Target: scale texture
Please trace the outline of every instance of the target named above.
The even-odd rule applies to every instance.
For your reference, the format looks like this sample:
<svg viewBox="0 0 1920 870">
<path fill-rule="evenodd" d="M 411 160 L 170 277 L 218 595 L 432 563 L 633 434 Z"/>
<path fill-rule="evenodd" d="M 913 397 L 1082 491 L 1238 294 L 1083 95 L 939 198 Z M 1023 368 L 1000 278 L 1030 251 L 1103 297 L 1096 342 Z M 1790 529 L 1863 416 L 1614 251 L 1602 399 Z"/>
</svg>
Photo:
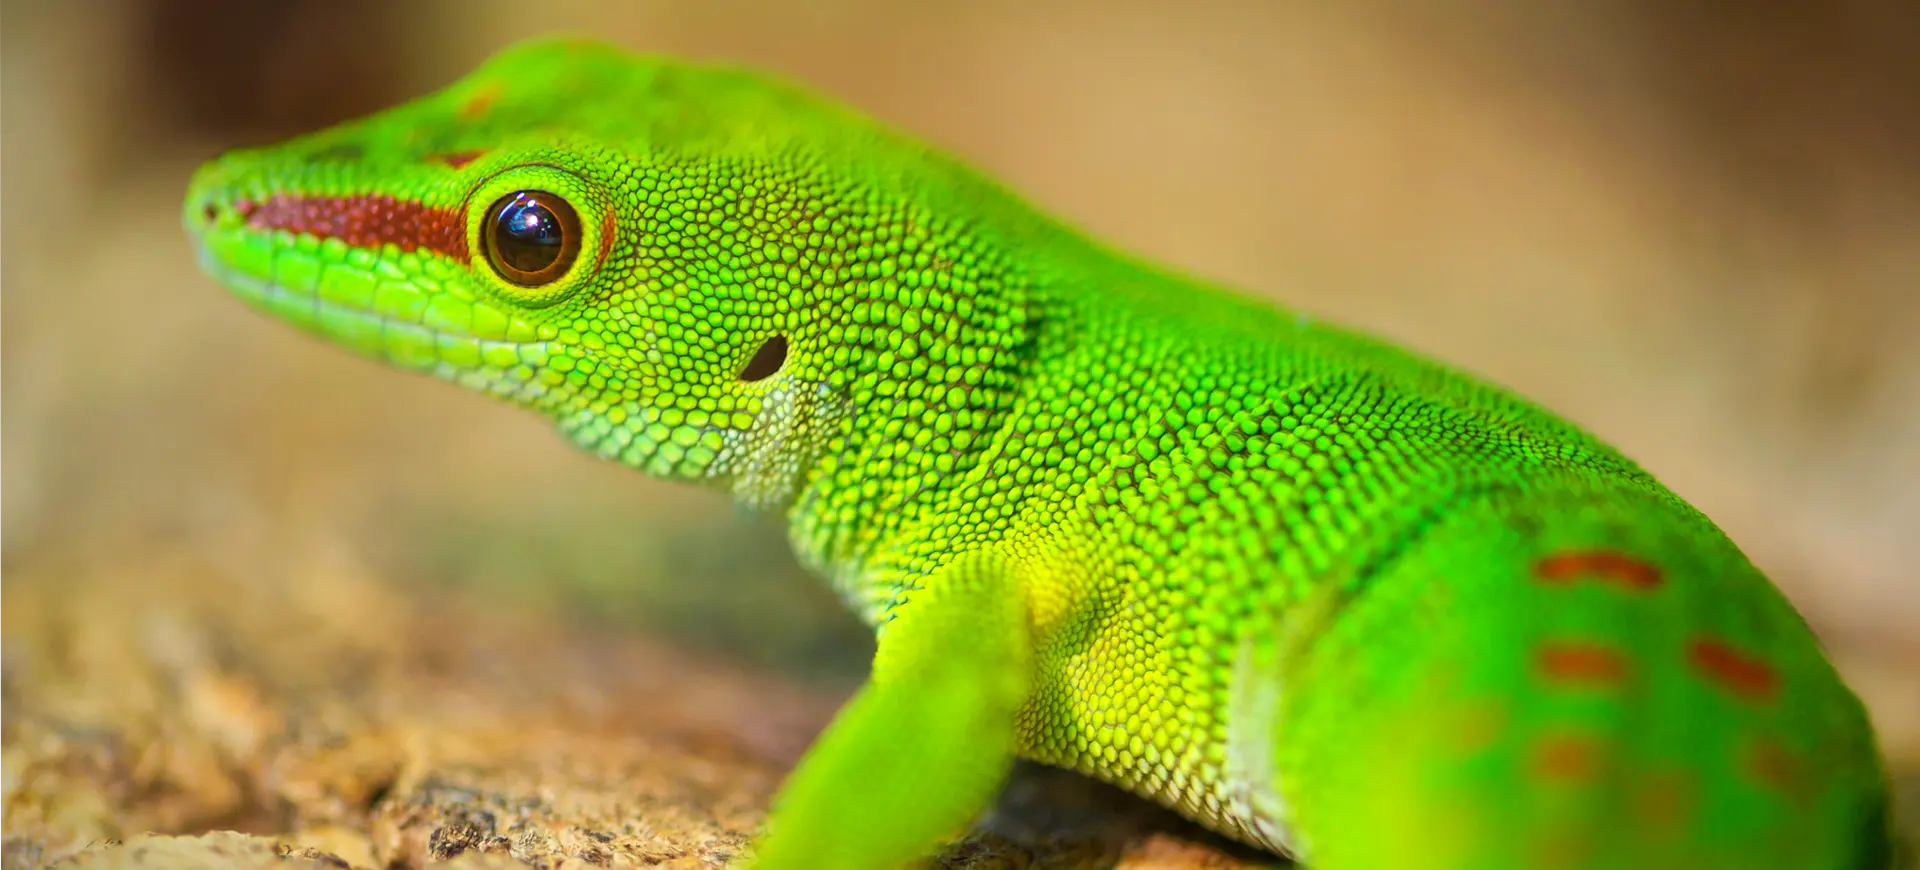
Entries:
<svg viewBox="0 0 1920 870">
<path fill-rule="evenodd" d="M 1322 868 L 1881 868 L 1889 862 L 1887 784 L 1865 715 L 1791 605 L 1711 522 L 1614 449 L 1518 396 L 1377 341 L 1187 278 L 1100 245 L 945 156 L 839 106 L 764 76 L 562 41 L 513 48 L 441 93 L 326 132 L 217 160 L 195 177 L 184 212 L 207 269 L 249 304 L 362 353 L 537 409 L 585 449 L 656 476 L 709 483 L 786 520 L 796 549 L 879 633 L 873 675 L 788 780 L 754 859 L 759 867 L 887 867 L 933 854 L 988 807 L 1016 755 L 1078 770 L 1156 799 L 1227 835 Z"/>
</svg>

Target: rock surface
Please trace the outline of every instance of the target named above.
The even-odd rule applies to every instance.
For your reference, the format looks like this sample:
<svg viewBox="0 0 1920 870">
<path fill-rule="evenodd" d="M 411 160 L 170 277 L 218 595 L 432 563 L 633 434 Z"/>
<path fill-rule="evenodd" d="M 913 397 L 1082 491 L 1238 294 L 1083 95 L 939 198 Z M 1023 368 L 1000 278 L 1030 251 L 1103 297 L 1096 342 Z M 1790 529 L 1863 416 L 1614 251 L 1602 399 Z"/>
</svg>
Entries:
<svg viewBox="0 0 1920 870">
<path fill-rule="evenodd" d="M 695 657 L 648 641 L 577 630 L 399 590 L 347 571 L 305 585 L 260 582 L 178 554 L 155 552 L 133 560 L 9 571 L 5 605 L 6 867 L 405 868 L 719 866 L 745 847 L 778 780 L 838 703 L 833 694 Z M 1142 802 L 1058 771 L 1023 770 L 994 818 L 944 857 L 950 867 L 1236 867 L 1266 860 L 1213 838 Z"/>
</svg>

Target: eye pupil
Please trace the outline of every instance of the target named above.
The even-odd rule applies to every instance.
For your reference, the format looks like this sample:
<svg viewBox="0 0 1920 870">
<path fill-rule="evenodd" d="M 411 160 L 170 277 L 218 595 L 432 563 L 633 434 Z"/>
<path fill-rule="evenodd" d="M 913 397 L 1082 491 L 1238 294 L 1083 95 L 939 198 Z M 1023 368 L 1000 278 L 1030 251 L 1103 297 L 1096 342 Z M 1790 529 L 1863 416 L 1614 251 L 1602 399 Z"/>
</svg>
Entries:
<svg viewBox="0 0 1920 870">
<path fill-rule="evenodd" d="M 564 275 L 577 255 L 581 241 L 577 214 L 562 198 L 544 191 L 519 191 L 498 199 L 489 210 L 490 219 L 484 235 L 489 262 L 504 279 L 520 286 L 537 286 L 553 282 Z"/>
<path fill-rule="evenodd" d="M 550 246 L 556 245 L 558 240 L 557 219 L 544 206 L 534 204 L 512 206 L 506 215 L 507 231 L 512 237 L 527 243 Z"/>
</svg>

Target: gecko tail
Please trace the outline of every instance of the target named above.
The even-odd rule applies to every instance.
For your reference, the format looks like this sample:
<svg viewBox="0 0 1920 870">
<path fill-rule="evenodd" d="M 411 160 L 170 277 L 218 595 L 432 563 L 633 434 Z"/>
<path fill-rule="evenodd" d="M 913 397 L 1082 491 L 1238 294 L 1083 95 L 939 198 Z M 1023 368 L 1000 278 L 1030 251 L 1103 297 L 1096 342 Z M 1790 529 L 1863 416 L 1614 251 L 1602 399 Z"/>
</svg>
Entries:
<svg viewBox="0 0 1920 870">
<path fill-rule="evenodd" d="M 1786 600 L 1711 522 L 1664 491 L 1571 490 L 1494 493 L 1439 516 L 1373 577 L 1362 582 L 1281 663 L 1284 679 L 1275 746 L 1277 776 L 1306 865 L 1321 870 L 1520 870 L 1773 868 L 1884 870 L 1891 861 L 1886 779 L 1863 707 L 1825 659 L 1814 636 Z"/>
</svg>

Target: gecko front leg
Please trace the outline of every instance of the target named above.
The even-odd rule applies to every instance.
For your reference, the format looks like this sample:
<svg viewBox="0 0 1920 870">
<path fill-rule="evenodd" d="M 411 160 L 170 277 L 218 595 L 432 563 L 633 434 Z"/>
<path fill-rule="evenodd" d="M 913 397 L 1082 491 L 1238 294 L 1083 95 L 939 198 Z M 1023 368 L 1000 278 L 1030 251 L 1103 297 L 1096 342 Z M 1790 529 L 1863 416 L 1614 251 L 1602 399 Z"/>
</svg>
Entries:
<svg viewBox="0 0 1920 870">
<path fill-rule="evenodd" d="M 1031 684 L 1030 644 L 1024 597 L 1010 561 L 991 549 L 962 554 L 925 579 L 882 627 L 870 678 L 815 743 L 777 797 L 763 840 L 750 865 L 757 870 L 797 868 L 890 869 L 925 855 L 960 833 L 990 805 L 1012 766 L 1016 747 L 1015 715 Z"/>
</svg>

